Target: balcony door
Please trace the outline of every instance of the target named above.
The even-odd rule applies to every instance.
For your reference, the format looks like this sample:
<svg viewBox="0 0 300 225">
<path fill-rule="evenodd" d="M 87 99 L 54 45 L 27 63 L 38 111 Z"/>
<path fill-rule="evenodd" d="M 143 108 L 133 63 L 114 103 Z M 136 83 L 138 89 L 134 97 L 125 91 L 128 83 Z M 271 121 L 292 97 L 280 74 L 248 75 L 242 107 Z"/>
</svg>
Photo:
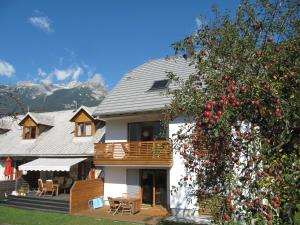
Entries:
<svg viewBox="0 0 300 225">
<path fill-rule="evenodd" d="M 166 130 L 163 126 L 160 121 L 151 121 L 149 122 L 143 122 L 129 123 L 128 126 L 128 141 L 149 141 L 162 140 L 166 140 L 167 135 L 167 131 Z"/>
<path fill-rule="evenodd" d="M 153 206 L 151 207 L 155 207 L 158 205 L 165 207 L 167 206 L 167 179 L 166 170 L 155 169 L 151 170 L 147 169 L 142 169 L 140 175 L 141 173 L 141 181 L 142 199 L 142 203 L 145 204 Z"/>
</svg>

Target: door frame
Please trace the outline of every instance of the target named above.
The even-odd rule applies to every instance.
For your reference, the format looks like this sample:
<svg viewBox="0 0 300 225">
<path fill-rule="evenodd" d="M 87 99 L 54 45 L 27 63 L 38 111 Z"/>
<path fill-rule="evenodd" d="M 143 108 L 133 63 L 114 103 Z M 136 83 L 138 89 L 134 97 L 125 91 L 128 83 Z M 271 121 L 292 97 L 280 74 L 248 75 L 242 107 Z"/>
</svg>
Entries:
<svg viewBox="0 0 300 225">
<path fill-rule="evenodd" d="M 140 179 L 140 183 L 141 197 L 141 201 L 143 204 L 143 192 L 144 190 L 143 185 L 142 178 L 144 171 L 149 171 L 153 172 L 152 181 L 152 207 L 155 208 L 156 206 L 156 182 L 155 175 L 156 175 L 155 171 L 163 171 L 165 172 L 166 180 L 167 178 L 167 170 L 165 169 L 140 169 L 140 174 L 139 172 Z M 165 185 L 166 191 L 166 195 L 167 193 L 167 179 Z M 166 204 L 167 206 L 167 201 Z"/>
</svg>

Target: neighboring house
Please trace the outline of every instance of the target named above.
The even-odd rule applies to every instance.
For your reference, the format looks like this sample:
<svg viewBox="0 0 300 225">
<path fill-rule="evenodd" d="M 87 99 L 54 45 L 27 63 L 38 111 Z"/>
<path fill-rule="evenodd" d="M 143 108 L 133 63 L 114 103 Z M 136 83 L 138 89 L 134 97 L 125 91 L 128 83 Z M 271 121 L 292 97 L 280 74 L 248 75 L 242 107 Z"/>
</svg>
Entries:
<svg viewBox="0 0 300 225">
<path fill-rule="evenodd" d="M 163 116 L 162 111 L 166 105 L 170 104 L 171 96 L 166 95 L 169 89 L 175 89 L 176 85 L 170 81 L 166 75 L 168 72 L 172 72 L 181 78 L 186 79 L 190 75 L 196 72 L 195 68 L 189 65 L 190 62 L 181 57 L 171 57 L 173 58 L 153 60 L 138 67 L 126 74 L 93 113 L 93 116 L 106 122 L 106 126 L 105 143 L 95 145 L 95 156 L 94 163 L 98 166 L 104 166 L 104 192 L 105 198 L 110 197 L 117 197 L 125 193 L 132 195 L 139 192 L 142 198 L 142 203 L 152 206 L 156 206 L 160 205 L 171 209 L 174 214 L 179 214 L 194 213 L 198 207 L 195 206 L 196 200 L 194 197 L 190 203 L 187 197 L 190 190 L 188 187 L 181 187 L 177 193 L 170 194 L 173 187 L 178 187 L 179 179 L 187 175 L 182 160 L 173 150 L 170 141 L 172 135 L 176 133 L 185 122 L 185 118 L 181 117 L 172 120 L 165 128 L 162 124 Z"/>
<path fill-rule="evenodd" d="M 46 179 L 56 177 L 65 177 L 72 178 L 72 181 L 86 179 L 92 164 L 94 149 L 94 143 L 100 142 L 105 132 L 103 121 L 96 119 L 91 115 L 94 108 L 89 108 L 81 106 L 75 113 L 73 110 L 39 113 L 28 112 L 25 116 L 21 116 L 14 119 L 10 118 L 1 119 L 6 123 L 0 129 L 2 131 L 0 135 L 0 171 L 1 173 L 0 180 L 4 180 L 3 173 L 6 158 L 10 156 L 14 170 L 14 176 L 10 179 L 14 179 L 18 171 L 22 171 L 24 179 L 30 184 L 30 188 L 36 188 L 38 178 Z"/>
</svg>

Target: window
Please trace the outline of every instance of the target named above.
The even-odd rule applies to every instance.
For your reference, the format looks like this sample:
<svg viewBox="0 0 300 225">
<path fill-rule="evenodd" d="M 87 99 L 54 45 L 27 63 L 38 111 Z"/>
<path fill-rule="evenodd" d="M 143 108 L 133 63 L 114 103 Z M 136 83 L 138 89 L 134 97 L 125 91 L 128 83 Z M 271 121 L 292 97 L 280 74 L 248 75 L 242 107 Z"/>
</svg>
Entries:
<svg viewBox="0 0 300 225">
<path fill-rule="evenodd" d="M 150 89 L 148 90 L 150 91 L 159 90 L 166 89 L 169 83 L 169 80 L 167 79 L 163 80 L 154 81 L 154 82 Z"/>
<path fill-rule="evenodd" d="M 161 123 L 160 121 L 152 121 L 150 122 L 145 122 L 129 123 L 128 126 L 128 141 L 147 141 L 162 140 L 166 140 L 167 138 L 167 132 L 165 128 Z"/>
<path fill-rule="evenodd" d="M 36 137 L 36 127 L 24 127 L 23 129 L 24 139 L 35 139 Z"/>
<path fill-rule="evenodd" d="M 80 122 L 82 123 L 78 123 L 77 126 L 77 136 L 91 136 L 92 134 L 92 124 L 89 122 Z"/>
</svg>

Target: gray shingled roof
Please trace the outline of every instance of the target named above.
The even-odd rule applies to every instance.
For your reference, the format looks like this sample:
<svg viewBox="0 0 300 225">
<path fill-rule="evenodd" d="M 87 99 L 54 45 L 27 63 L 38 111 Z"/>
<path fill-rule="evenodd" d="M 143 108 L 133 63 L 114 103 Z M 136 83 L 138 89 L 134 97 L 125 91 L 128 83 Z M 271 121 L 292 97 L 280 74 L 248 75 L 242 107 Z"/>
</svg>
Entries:
<svg viewBox="0 0 300 225">
<path fill-rule="evenodd" d="M 182 78 L 186 78 L 190 75 L 196 72 L 195 68 L 189 65 L 190 62 L 181 57 L 170 57 L 172 58 L 167 58 L 150 61 L 136 68 L 132 71 L 126 74 L 100 104 L 94 112 L 93 115 L 103 117 L 107 116 L 131 113 L 141 112 L 158 111 L 164 108 L 168 104 L 170 103 L 171 97 L 166 95 L 166 91 L 149 91 L 154 81 L 166 79 L 167 72 L 172 72 L 181 77 Z M 171 89 L 175 88 L 174 84 L 170 83 L 169 88 Z"/>
<path fill-rule="evenodd" d="M 94 151 L 94 144 L 100 141 L 105 132 L 104 128 L 98 129 L 94 137 L 74 137 L 74 123 L 68 120 L 75 114 L 71 109 L 67 111 L 63 111 L 40 113 L 38 115 L 44 118 L 53 118 L 53 127 L 41 134 L 37 139 L 29 140 L 24 140 L 22 137 L 22 127 L 18 125 L 21 119 L 12 121 L 11 130 L 5 133 L 0 135 L 0 156 L 57 156 L 55 157 L 64 156 L 92 156 Z M 96 108 L 90 108 L 89 111 L 92 111 Z"/>
<path fill-rule="evenodd" d="M 0 121 L 0 129 L 6 130 L 10 130 L 12 125 L 13 118 L 11 117 L 7 117 L 5 118 L 1 118 Z"/>
<path fill-rule="evenodd" d="M 54 125 L 53 122 L 54 118 L 50 116 L 41 114 L 39 113 L 29 112 L 21 119 L 21 123 L 27 116 L 28 118 L 28 116 L 34 120 L 36 124 L 40 124 L 49 126 L 53 126 Z"/>
</svg>

